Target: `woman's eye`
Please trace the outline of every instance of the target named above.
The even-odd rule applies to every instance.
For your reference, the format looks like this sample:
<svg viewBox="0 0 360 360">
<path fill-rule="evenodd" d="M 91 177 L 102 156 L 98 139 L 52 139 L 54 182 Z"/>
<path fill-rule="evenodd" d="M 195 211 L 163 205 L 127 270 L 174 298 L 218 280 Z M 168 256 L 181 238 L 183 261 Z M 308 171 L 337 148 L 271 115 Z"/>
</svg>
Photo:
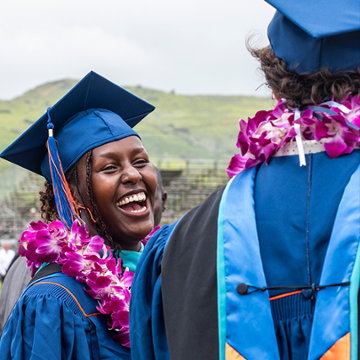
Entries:
<svg viewBox="0 0 360 360">
<path fill-rule="evenodd" d="M 145 166 L 148 162 L 148 161 L 144 159 L 139 159 L 141 160 L 137 160 L 132 164 L 135 166 L 140 167 Z"/>
<path fill-rule="evenodd" d="M 101 170 L 104 171 L 108 171 L 116 169 L 116 167 L 112 165 L 109 165 L 105 167 Z"/>
</svg>

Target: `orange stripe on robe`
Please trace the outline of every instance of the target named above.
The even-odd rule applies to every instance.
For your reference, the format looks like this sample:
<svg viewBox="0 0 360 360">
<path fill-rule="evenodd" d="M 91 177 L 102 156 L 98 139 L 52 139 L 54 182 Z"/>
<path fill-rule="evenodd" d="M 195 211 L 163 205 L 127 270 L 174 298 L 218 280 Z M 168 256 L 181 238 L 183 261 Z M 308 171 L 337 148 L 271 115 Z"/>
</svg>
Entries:
<svg viewBox="0 0 360 360">
<path fill-rule="evenodd" d="M 247 360 L 242 356 L 232 347 L 227 343 L 226 342 L 225 356 L 225 360 Z"/>
<path fill-rule="evenodd" d="M 322 356 L 320 360 L 350 360 L 350 333 L 348 333 L 340 339 Z"/>
<path fill-rule="evenodd" d="M 320 360 L 350 360 L 350 333 L 348 333 L 334 344 L 321 358 Z M 228 360 L 247 360 L 242 356 L 233 348 L 226 342 L 225 359 Z"/>
</svg>

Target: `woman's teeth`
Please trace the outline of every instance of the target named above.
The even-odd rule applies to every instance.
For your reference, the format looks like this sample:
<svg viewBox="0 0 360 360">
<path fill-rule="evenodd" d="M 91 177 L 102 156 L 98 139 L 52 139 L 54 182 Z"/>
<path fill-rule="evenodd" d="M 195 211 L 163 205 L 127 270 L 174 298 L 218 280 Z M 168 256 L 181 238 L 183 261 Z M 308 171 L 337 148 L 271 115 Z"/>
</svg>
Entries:
<svg viewBox="0 0 360 360">
<path fill-rule="evenodd" d="M 145 205 L 144 207 L 143 207 L 139 210 L 133 210 L 130 212 L 135 213 L 139 213 L 143 212 L 147 209 Z"/>
<path fill-rule="evenodd" d="M 126 197 L 122 199 L 118 202 L 119 207 L 120 206 L 133 202 L 141 202 L 146 200 L 146 196 L 145 193 L 142 192 L 140 193 Z M 145 208 L 146 210 L 146 206 L 141 209 L 132 211 L 133 212 L 142 212 L 144 211 L 143 209 Z"/>
</svg>

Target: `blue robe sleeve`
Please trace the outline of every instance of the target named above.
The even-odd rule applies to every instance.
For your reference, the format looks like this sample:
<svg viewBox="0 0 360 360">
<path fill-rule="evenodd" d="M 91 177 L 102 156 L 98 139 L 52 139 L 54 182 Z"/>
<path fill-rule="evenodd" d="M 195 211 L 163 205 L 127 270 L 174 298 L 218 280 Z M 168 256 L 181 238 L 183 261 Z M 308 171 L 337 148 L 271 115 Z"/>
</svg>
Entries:
<svg viewBox="0 0 360 360">
<path fill-rule="evenodd" d="M 165 360 L 170 359 L 169 354 L 166 337 L 163 313 L 161 289 L 161 263 L 166 245 L 177 223 L 168 226 L 166 225 L 152 236 L 146 246 L 137 266 L 132 285 L 132 292 L 130 308 L 130 330 L 131 350 L 132 358 L 138 360 L 151 360 L 158 359 Z"/>
<path fill-rule="evenodd" d="M 62 300 L 51 294 L 32 294 L 31 293 L 21 297 L 14 309 L 7 323 L 2 336 L 0 344 L 0 353 L 2 359 L 12 360 L 40 360 L 59 359 L 63 360 L 72 359 L 83 360 L 96 359 L 99 354 L 97 337 L 94 325 L 84 316 L 78 314 Z"/>
</svg>

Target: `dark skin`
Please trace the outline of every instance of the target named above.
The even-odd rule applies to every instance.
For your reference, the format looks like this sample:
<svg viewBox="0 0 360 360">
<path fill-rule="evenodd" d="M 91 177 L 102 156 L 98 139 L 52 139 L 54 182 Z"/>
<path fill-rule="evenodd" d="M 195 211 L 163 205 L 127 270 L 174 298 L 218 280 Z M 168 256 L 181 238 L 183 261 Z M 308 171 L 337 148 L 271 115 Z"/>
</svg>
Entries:
<svg viewBox="0 0 360 360">
<path fill-rule="evenodd" d="M 91 170 L 91 182 L 93 197 L 106 227 L 108 233 L 116 243 L 120 245 L 122 250 L 140 251 L 140 241 L 154 228 L 154 214 L 153 209 L 157 184 L 157 180 L 155 171 L 149 160 L 148 155 L 139 138 L 134 135 L 126 138 L 111 142 L 92 149 Z M 87 195 L 86 172 L 86 153 L 77 163 L 79 189 L 85 202 L 85 206 L 94 213 Z M 81 210 L 81 216 L 88 226 L 91 236 L 97 235 L 95 227 L 87 211 Z M 84 206 L 74 184 L 70 185 L 74 200 L 79 206 Z M 132 202 L 127 206 L 121 206 L 119 203 L 139 195 L 139 200 L 144 198 L 144 194 L 147 199 L 137 202 Z"/>
</svg>

